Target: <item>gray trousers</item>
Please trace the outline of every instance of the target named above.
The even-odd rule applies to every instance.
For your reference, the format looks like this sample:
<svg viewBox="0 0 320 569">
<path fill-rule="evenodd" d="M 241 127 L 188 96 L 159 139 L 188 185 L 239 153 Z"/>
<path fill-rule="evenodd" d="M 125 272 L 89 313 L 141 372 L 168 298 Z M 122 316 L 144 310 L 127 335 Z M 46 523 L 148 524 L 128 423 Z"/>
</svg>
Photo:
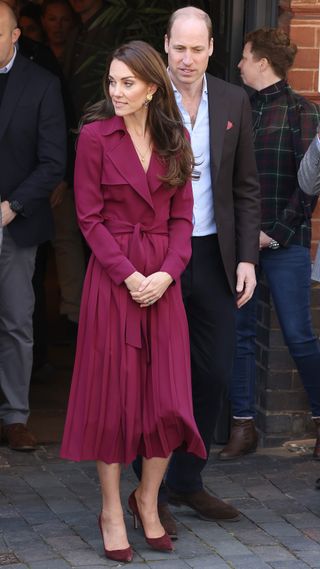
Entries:
<svg viewBox="0 0 320 569">
<path fill-rule="evenodd" d="M 34 294 L 32 284 L 36 251 L 36 246 L 24 248 L 18 247 L 10 236 L 8 229 L 4 227 L 2 249 L 0 256 L 0 388 L 1 392 L 0 417 L 4 424 L 21 423 L 26 423 L 29 415 L 29 388 L 32 368 L 33 350 L 33 341 L 32 318 L 34 307 Z"/>
</svg>

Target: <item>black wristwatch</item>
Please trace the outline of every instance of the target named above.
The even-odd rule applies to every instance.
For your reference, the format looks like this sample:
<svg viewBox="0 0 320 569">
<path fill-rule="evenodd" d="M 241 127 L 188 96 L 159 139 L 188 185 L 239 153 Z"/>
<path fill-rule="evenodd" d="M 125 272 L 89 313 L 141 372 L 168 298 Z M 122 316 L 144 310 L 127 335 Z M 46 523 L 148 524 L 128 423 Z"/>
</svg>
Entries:
<svg viewBox="0 0 320 569">
<path fill-rule="evenodd" d="M 11 210 L 15 213 L 19 214 L 23 214 L 24 210 L 24 206 L 17 200 L 12 200 L 14 201 L 9 202 L 9 206 Z"/>
</svg>

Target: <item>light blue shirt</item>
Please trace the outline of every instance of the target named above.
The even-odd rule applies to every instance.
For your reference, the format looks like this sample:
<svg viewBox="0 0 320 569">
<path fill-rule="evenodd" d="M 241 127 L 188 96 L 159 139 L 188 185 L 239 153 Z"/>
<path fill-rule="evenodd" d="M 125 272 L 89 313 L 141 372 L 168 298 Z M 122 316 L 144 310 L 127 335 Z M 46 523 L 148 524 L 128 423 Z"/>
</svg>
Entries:
<svg viewBox="0 0 320 569">
<path fill-rule="evenodd" d="M 217 232 L 214 216 L 214 210 L 210 164 L 210 137 L 207 82 L 205 75 L 203 81 L 203 89 L 195 123 L 193 129 L 189 114 L 184 108 L 182 102 L 182 96 L 173 83 L 175 98 L 183 119 L 184 124 L 190 134 L 191 144 L 196 163 L 195 170 L 201 176 L 196 180 L 192 180 L 193 196 L 194 200 L 193 217 L 193 236 L 203 236 L 213 234 Z"/>
<path fill-rule="evenodd" d="M 4 67 L 0 68 L 0 74 L 4 74 L 8 73 L 11 69 L 14 63 L 14 62 L 17 52 L 16 46 L 14 46 L 14 53 L 12 57 L 8 63 Z"/>
</svg>

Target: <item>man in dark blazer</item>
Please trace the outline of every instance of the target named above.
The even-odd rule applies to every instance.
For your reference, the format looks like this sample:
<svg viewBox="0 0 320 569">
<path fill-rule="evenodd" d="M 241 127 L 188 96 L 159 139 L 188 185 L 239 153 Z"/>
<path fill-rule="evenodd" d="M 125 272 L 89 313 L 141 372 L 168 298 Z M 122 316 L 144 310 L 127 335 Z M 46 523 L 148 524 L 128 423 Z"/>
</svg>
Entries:
<svg viewBox="0 0 320 569">
<path fill-rule="evenodd" d="M 50 73 L 23 57 L 17 50 L 15 45 L 20 35 L 14 11 L 4 2 L 0 2 L 0 187 L 3 234 L 2 251 L 0 257 L 0 387 L 2 394 L 0 406 L 0 419 L 2 423 L 2 438 L 14 450 L 33 450 L 37 442 L 26 426 L 29 413 L 29 386 L 32 363 L 32 317 L 34 302 L 32 279 L 37 245 L 53 237 L 53 223 L 49 200 L 50 193 L 63 177 L 66 157 L 65 139 L 66 135 L 64 112 L 59 80 Z"/>
<path fill-rule="evenodd" d="M 227 395 L 232 371 L 235 336 L 235 320 L 236 306 L 240 307 L 251 298 L 256 284 L 255 269 L 259 252 L 260 206 L 259 191 L 253 145 L 250 102 L 243 89 L 206 74 L 209 58 L 213 51 L 212 27 L 209 15 L 193 6 L 177 10 L 171 15 L 165 39 L 165 50 L 168 56 L 168 70 L 184 123 L 189 132 L 199 178 L 193 181 L 194 207 L 194 228 L 192 240 L 192 258 L 182 278 L 182 286 L 190 333 L 194 416 L 209 454 L 222 397 Z M 172 458 L 166 478 L 166 492 L 160 492 L 159 503 L 160 519 L 170 535 L 176 538 L 176 528 L 167 506 L 166 500 L 175 505 L 187 505 L 196 511 L 200 517 L 210 521 L 239 519 L 239 511 L 204 490 L 201 473 L 207 461 L 183 452 L 175 452 Z"/>
<path fill-rule="evenodd" d="M 200 176 L 199 180 L 193 182 L 194 204 L 194 228 L 192 242 L 192 258 L 182 278 L 183 291 L 190 332 L 194 414 L 199 430 L 209 454 L 221 400 L 228 390 L 232 371 L 235 336 L 235 319 L 236 307 L 241 307 L 251 298 L 256 284 L 255 265 L 258 261 L 260 208 L 259 189 L 253 144 L 250 103 L 244 90 L 205 73 L 213 47 L 211 21 L 206 13 L 194 7 L 187 7 L 174 12 L 169 22 L 165 42 L 169 71 L 178 105 L 191 138 L 191 142 Z M 178 452 L 173 455 L 166 479 L 169 502 L 176 505 L 187 505 L 197 512 L 200 517 L 212 521 L 218 520 L 233 521 L 240 517 L 236 509 L 204 491 L 201 474 L 206 462 L 190 454 Z"/>
</svg>

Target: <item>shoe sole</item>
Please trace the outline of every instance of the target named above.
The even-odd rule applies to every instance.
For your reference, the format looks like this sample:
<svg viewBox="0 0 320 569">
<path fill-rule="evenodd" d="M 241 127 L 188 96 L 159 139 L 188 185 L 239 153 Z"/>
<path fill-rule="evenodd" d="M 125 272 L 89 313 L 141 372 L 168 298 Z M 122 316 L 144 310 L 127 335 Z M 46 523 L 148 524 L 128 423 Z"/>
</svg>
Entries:
<svg viewBox="0 0 320 569">
<path fill-rule="evenodd" d="M 224 457 L 226 456 L 220 456 L 222 455 L 218 454 L 218 459 L 222 461 L 232 460 L 235 459 L 240 458 L 247 455 L 248 454 L 252 454 L 256 452 L 257 451 L 257 447 L 256 447 L 242 453 L 235 455 Z"/>
<path fill-rule="evenodd" d="M 176 501 L 173 499 L 169 499 L 169 503 L 177 507 L 186 506 L 188 507 L 196 513 L 197 517 L 205 521 L 212 522 L 236 522 L 240 520 L 241 518 L 241 514 L 238 515 L 232 518 L 211 517 L 207 517 L 201 514 L 194 508 L 189 504 L 185 502 L 180 501 Z"/>
</svg>

